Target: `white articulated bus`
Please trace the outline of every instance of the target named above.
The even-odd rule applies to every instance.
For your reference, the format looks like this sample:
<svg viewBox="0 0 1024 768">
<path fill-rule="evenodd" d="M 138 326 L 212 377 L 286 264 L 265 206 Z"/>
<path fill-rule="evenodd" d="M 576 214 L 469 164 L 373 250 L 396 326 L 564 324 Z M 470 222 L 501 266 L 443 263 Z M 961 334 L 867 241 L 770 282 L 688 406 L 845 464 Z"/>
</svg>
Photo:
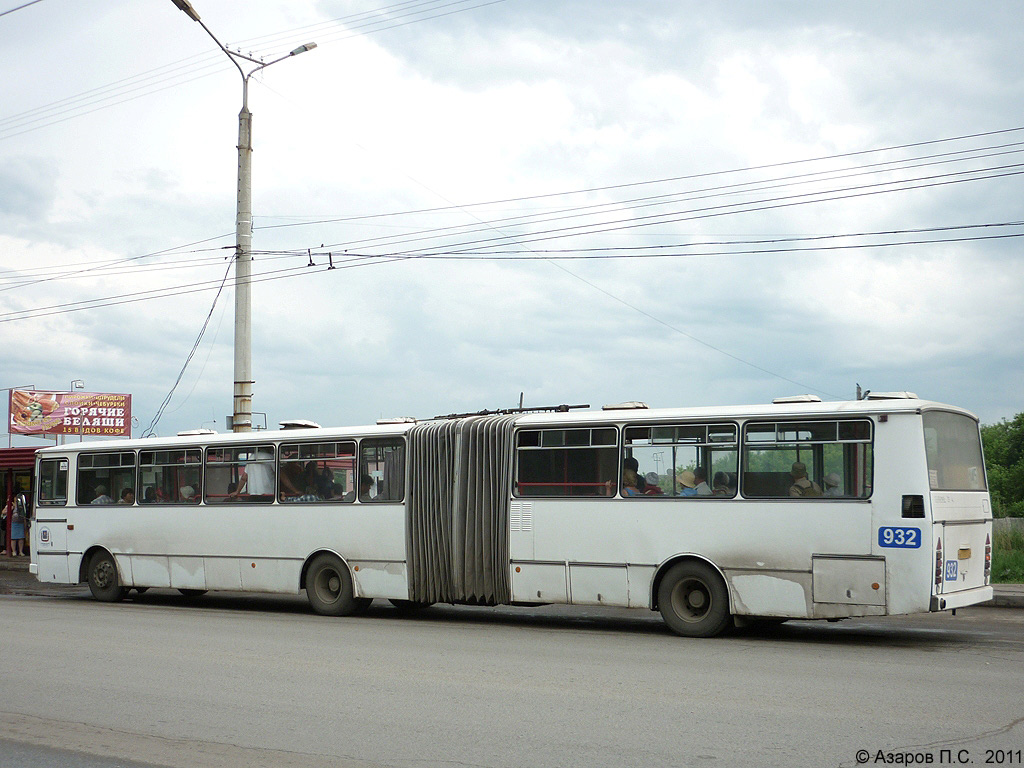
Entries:
<svg viewBox="0 0 1024 768">
<path fill-rule="evenodd" d="M 567 603 L 659 610 L 672 630 L 686 636 L 710 636 L 746 620 L 827 619 L 939 611 L 990 600 L 991 514 L 977 418 L 961 409 L 897 393 L 885 398 L 830 403 L 802 397 L 749 407 L 651 409 L 636 402 L 588 412 L 555 411 L 396 422 L 358 428 L 321 428 L 74 444 L 38 450 L 32 569 L 42 582 L 87 583 L 97 600 L 118 601 L 131 589 L 172 588 L 193 595 L 216 589 L 305 594 L 317 613 L 354 614 L 379 597 L 410 607 L 442 602 L 484 605 Z"/>
</svg>

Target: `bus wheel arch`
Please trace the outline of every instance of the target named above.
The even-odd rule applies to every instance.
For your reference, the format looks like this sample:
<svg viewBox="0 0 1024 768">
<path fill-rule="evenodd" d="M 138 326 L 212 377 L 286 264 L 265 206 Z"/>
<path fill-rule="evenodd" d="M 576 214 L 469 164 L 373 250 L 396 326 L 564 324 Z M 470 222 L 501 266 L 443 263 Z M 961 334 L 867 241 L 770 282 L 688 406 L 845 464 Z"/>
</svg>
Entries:
<svg viewBox="0 0 1024 768">
<path fill-rule="evenodd" d="M 709 637 L 722 633 L 732 622 L 729 585 L 721 571 L 713 562 L 697 556 L 682 556 L 665 562 L 659 569 L 652 584 L 651 608 L 660 611 L 667 625 L 677 634 L 693 637 Z"/>
<path fill-rule="evenodd" d="M 340 616 L 352 614 L 363 607 L 363 598 L 355 597 L 354 582 L 349 565 L 339 554 L 326 550 L 313 553 L 303 566 L 300 577 L 301 587 L 306 590 L 308 600 L 314 611 L 322 615 Z"/>
<path fill-rule="evenodd" d="M 84 555 L 80 569 L 80 577 L 88 583 L 91 593 L 96 600 L 103 602 L 117 602 L 123 599 L 129 590 L 123 584 L 116 560 L 110 552 L 101 547 L 94 547 Z"/>
</svg>

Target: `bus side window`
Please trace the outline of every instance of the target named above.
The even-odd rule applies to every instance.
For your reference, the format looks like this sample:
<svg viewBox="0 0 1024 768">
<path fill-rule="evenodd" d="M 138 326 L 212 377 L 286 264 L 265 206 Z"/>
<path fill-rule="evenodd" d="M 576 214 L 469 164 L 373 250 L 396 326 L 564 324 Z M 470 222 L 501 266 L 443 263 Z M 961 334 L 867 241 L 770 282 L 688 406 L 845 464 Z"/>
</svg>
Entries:
<svg viewBox="0 0 1024 768">
<path fill-rule="evenodd" d="M 270 503 L 274 501 L 276 489 L 275 446 L 267 445 L 206 449 L 206 470 L 204 490 L 204 499 L 208 504 L 236 503 Z M 178 489 L 183 501 L 192 501 L 184 497 L 191 488 Z"/>
<path fill-rule="evenodd" d="M 742 493 L 747 498 L 867 498 L 871 492 L 872 462 L 871 423 L 868 419 L 794 422 L 751 422 L 744 426 Z M 805 471 L 807 480 L 800 480 Z"/>
<path fill-rule="evenodd" d="M 175 450 L 139 451 L 139 475 L 141 492 L 136 496 L 139 504 L 172 503 L 178 501 L 189 503 L 198 503 L 202 465 L 200 449 L 173 449 Z"/>
<path fill-rule="evenodd" d="M 380 439 L 365 439 L 360 444 L 360 472 L 358 496 L 360 502 L 401 502 L 404 498 L 405 454 L 405 444 L 403 438 L 384 438 Z"/>
<path fill-rule="evenodd" d="M 643 496 L 687 498 L 734 498 L 737 490 L 738 449 L 737 428 L 736 424 L 676 424 L 678 425 L 634 426 L 626 427 L 624 443 L 625 459 L 635 460 L 642 480 L 640 491 Z"/>
<path fill-rule="evenodd" d="M 135 491 L 136 477 L 135 452 L 103 452 L 91 453 L 83 452 L 78 455 L 77 496 L 77 505 L 114 505 L 126 490 Z"/>
<path fill-rule="evenodd" d="M 522 496 L 604 496 L 610 489 L 613 496 L 618 476 L 617 458 L 618 454 L 617 431 L 614 427 L 522 430 L 516 434 L 516 494 Z"/>
<path fill-rule="evenodd" d="M 69 460 L 65 458 L 53 460 L 44 460 L 40 462 L 38 500 L 38 505 L 64 506 L 67 502 L 67 489 Z"/>
</svg>

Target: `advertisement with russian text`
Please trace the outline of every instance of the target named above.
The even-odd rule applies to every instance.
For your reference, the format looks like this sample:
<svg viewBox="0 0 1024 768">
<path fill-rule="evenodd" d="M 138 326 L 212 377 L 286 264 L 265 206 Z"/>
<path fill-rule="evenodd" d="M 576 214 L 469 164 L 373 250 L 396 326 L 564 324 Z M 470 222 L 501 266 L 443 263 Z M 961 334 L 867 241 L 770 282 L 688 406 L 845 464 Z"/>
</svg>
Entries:
<svg viewBox="0 0 1024 768">
<path fill-rule="evenodd" d="M 117 437 L 131 437 L 131 395 L 124 394 L 11 390 L 9 404 L 9 430 L 10 434 L 33 435 L 71 435 Z"/>
</svg>

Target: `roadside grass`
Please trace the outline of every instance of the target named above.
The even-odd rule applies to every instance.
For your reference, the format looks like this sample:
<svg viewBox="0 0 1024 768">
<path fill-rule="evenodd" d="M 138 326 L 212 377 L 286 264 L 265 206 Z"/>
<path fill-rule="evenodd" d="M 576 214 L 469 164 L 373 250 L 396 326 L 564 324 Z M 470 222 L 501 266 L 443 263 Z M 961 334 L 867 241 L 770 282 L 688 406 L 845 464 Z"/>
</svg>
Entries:
<svg viewBox="0 0 1024 768">
<path fill-rule="evenodd" d="M 1024 583 L 1024 532 L 1016 530 L 996 533 L 993 540 L 991 583 Z"/>
</svg>

